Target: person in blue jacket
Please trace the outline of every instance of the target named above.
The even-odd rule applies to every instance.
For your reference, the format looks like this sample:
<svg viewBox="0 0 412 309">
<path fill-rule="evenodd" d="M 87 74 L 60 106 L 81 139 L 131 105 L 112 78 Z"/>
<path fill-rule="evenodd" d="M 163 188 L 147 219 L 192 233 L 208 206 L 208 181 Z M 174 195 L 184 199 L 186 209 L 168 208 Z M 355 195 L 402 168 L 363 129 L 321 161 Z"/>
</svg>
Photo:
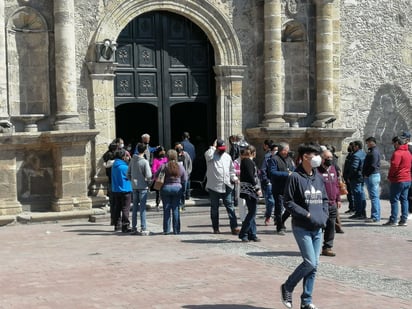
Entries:
<svg viewBox="0 0 412 309">
<path fill-rule="evenodd" d="M 303 261 L 293 272 L 281 286 L 281 299 L 283 304 L 288 308 L 292 308 L 292 292 L 299 282 L 303 279 L 303 292 L 301 295 L 301 309 L 316 309 L 316 307 L 312 302 L 312 295 L 322 243 L 322 230 L 326 225 L 329 214 L 328 198 L 323 180 L 315 169 L 321 165 L 320 148 L 317 144 L 303 144 L 298 147 L 298 152 L 300 164 L 295 171 L 287 179 L 285 187 L 284 196 L 285 207 L 290 213 L 292 217 L 292 231 L 299 248 Z"/>
<path fill-rule="evenodd" d="M 121 228 L 122 232 L 127 233 L 131 232 L 130 226 L 129 215 L 131 202 L 132 190 L 132 186 L 130 181 L 127 176 L 128 169 L 127 158 L 127 154 L 126 150 L 122 149 L 117 149 L 114 154 L 115 160 L 112 166 L 112 189 L 114 205 L 115 209 L 114 214 L 114 230 L 116 231 Z"/>
<path fill-rule="evenodd" d="M 348 174 L 350 184 L 351 192 L 353 197 L 355 209 L 355 214 L 354 214 L 348 218 L 352 219 L 366 219 L 366 199 L 364 189 L 364 178 L 362 174 L 363 167 L 366 155 L 363 149 L 363 145 L 361 141 L 353 141 L 353 152 L 350 159 L 349 176 Z"/>
</svg>

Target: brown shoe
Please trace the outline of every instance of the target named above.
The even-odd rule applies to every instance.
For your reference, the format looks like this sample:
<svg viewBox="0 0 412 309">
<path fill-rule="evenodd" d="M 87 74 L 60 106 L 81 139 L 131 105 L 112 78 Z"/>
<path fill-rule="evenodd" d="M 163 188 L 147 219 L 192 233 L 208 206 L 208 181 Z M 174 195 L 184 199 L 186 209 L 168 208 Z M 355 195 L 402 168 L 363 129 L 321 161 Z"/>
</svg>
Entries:
<svg viewBox="0 0 412 309">
<path fill-rule="evenodd" d="M 232 229 L 231 233 L 232 231 L 232 235 L 239 235 L 240 231 L 240 228 L 237 227 L 237 228 Z"/>
<path fill-rule="evenodd" d="M 333 249 L 329 248 L 324 249 L 322 251 L 322 255 L 332 257 L 336 256 L 336 253 L 331 250 Z"/>
</svg>

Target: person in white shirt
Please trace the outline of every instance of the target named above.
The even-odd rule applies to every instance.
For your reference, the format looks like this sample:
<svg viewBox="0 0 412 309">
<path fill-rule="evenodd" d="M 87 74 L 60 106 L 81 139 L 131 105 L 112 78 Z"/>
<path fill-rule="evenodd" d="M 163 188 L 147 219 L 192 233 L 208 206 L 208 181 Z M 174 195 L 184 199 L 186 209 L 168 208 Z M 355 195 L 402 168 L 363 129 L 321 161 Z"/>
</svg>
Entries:
<svg viewBox="0 0 412 309">
<path fill-rule="evenodd" d="M 226 151 L 226 146 L 224 141 L 218 138 L 209 149 L 204 153 L 207 166 L 207 174 L 206 172 L 207 180 L 206 189 L 209 193 L 211 205 L 211 218 L 213 230 L 213 233 L 218 234 L 220 233 L 219 226 L 219 201 L 221 198 L 228 214 L 230 224 L 232 235 L 238 235 L 240 230 L 238 227 L 237 219 L 233 203 L 232 194 L 234 187 L 234 183 L 239 181 L 235 173 L 234 165 L 230 156 Z"/>
</svg>

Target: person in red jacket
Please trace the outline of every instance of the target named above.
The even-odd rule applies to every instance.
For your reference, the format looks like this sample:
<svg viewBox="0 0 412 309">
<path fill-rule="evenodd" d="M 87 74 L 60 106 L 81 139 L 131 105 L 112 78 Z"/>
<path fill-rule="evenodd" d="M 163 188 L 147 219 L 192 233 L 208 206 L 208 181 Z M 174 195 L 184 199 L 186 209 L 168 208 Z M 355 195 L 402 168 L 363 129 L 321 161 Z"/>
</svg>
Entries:
<svg viewBox="0 0 412 309">
<path fill-rule="evenodd" d="M 391 158 L 390 168 L 388 174 L 388 179 L 390 182 L 390 192 L 391 214 L 389 220 L 383 225 L 388 226 L 407 226 L 408 210 L 409 206 L 408 199 L 408 192 L 411 185 L 411 166 L 412 156 L 408 149 L 408 146 L 405 139 L 399 136 L 395 136 L 392 140 L 395 150 Z M 399 201 L 401 205 L 401 212 L 400 221 L 397 223 L 399 209 Z"/>
</svg>

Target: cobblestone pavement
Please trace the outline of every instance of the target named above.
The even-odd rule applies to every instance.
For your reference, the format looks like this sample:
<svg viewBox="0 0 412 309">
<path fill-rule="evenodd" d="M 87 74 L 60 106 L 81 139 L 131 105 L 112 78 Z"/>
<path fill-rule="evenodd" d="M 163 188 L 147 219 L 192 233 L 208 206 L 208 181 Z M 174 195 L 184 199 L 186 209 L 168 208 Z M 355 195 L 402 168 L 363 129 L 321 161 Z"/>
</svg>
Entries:
<svg viewBox="0 0 412 309">
<path fill-rule="evenodd" d="M 151 211 L 148 215 L 148 227 L 153 232 L 151 236 L 132 236 L 113 231 L 106 219 L 92 223 L 82 220 L 7 226 L 0 228 L 1 256 L 0 281 L 0 308 L 141 308 L 172 309 L 176 308 L 199 309 L 254 309 L 283 308 L 280 299 L 279 287 L 301 260 L 294 238 L 290 231 L 290 221 L 286 222 L 288 230 L 285 236 L 274 235 L 274 226 L 263 226 L 263 216 L 264 206 L 259 204 L 258 233 L 263 242 L 255 243 L 243 243 L 230 234 L 227 215 L 221 207 L 221 235 L 211 234 L 209 206 L 188 206 L 182 214 L 182 235 L 162 235 L 162 212 Z M 371 309 L 410 308 L 412 300 L 412 221 L 409 227 L 382 227 L 389 214 L 389 202 L 382 201 L 383 221 L 379 224 L 371 224 L 348 219 L 344 212 L 347 208 L 345 203 L 341 211 L 345 234 L 336 234 L 335 247 L 336 257 L 321 256 L 314 294 L 314 303 L 321 309 L 347 308 L 352 309 Z M 295 308 L 299 308 L 301 288 L 299 284 L 293 296 Z"/>
</svg>

